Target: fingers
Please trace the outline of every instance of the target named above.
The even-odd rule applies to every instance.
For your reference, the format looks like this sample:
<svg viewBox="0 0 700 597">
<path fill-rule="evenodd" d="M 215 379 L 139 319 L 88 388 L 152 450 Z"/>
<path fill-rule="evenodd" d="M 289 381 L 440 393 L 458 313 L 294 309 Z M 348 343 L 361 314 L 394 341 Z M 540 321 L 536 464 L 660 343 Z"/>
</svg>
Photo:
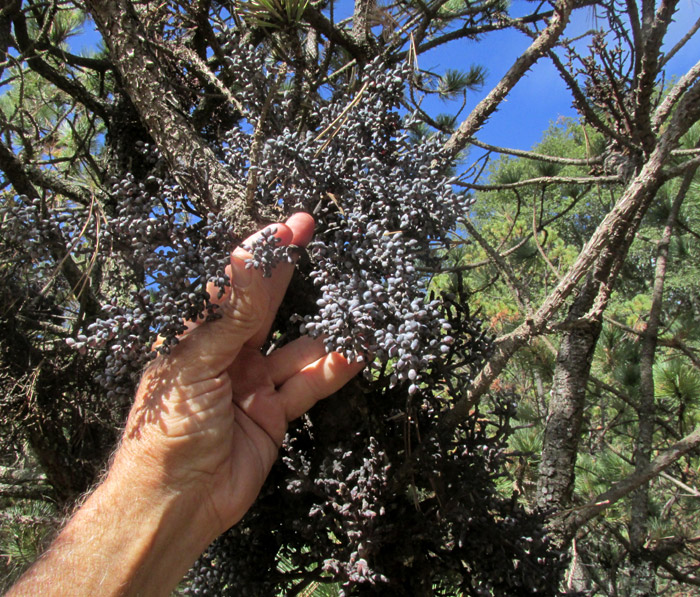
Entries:
<svg viewBox="0 0 700 597">
<path fill-rule="evenodd" d="M 174 366 L 178 368 L 180 381 L 190 384 L 219 374 L 230 366 L 246 343 L 257 333 L 268 312 L 269 299 L 262 276 L 257 273 L 250 274 L 243 264 L 233 262 L 232 287 L 228 301 L 222 303 L 218 312 L 221 316 L 219 319 L 196 326 L 180 338 L 180 342 L 171 352 L 170 358 L 175 360 Z"/>
<path fill-rule="evenodd" d="M 236 277 L 239 286 L 246 286 L 256 272 L 252 269 L 245 269 L 245 261 L 252 256 L 243 246 L 250 246 L 261 236 L 265 233 L 269 233 L 270 229 L 275 228 L 275 236 L 280 239 L 280 245 L 294 245 L 302 247 L 307 245 L 312 238 L 315 222 L 311 215 L 301 212 L 292 215 L 284 224 L 280 223 L 271 225 L 255 233 L 242 242 L 242 246 L 238 247 L 232 252 L 232 260 L 236 262 L 237 267 L 232 271 L 231 265 L 227 267 L 226 272 L 231 278 Z M 270 280 L 275 279 L 275 283 L 271 284 L 277 296 L 281 292 L 282 297 L 272 302 L 279 306 L 287 286 L 280 275 L 285 269 L 291 272 L 294 268 L 289 264 L 283 263 L 273 270 L 273 274 Z M 226 288 L 223 296 L 219 297 L 219 289 L 211 282 L 207 287 L 212 303 L 220 304 L 230 298 L 230 289 Z M 199 325 L 198 321 L 193 325 Z"/>
<path fill-rule="evenodd" d="M 278 309 L 283 299 L 294 271 L 294 264 L 286 263 L 281 263 L 274 268 L 271 277 L 264 280 L 270 300 L 267 314 L 258 331 L 248 342 L 251 347 L 260 348 L 266 340 Z M 309 243 L 312 237 L 315 223 L 313 217 L 305 213 L 298 213 L 293 215 L 283 224 L 277 226 L 276 236 L 282 240 L 282 244 L 292 244 L 303 247 Z M 238 248 L 234 253 L 235 258 L 242 254 Z M 250 238 L 246 243 L 251 242 Z"/>
<path fill-rule="evenodd" d="M 313 218 L 310 214 L 301 212 L 294 214 L 286 221 L 286 225 L 290 228 L 293 234 L 292 244 L 299 246 L 304 247 L 310 242 L 314 232 L 315 222 Z"/>
<path fill-rule="evenodd" d="M 245 344 L 258 349 L 265 340 L 293 273 L 294 265 L 290 263 L 282 263 L 273 269 L 271 277 L 263 279 L 262 272 L 246 267 L 246 261 L 251 255 L 240 246 L 232 252 L 230 265 L 227 270 L 231 279 L 231 286 L 221 298 L 212 297 L 220 306 L 219 312 L 223 317 L 200 326 L 200 322 L 188 323 L 187 332 L 180 338 L 180 342 L 172 354 L 178 360 L 184 376 L 194 381 L 203 376 L 217 375 L 231 364 Z M 295 214 L 284 224 L 275 225 L 275 235 L 282 244 L 297 243 L 303 245 L 309 242 L 313 234 L 314 220 L 309 214 Z M 244 244 L 250 245 L 270 227 L 247 238 Z"/>
<path fill-rule="evenodd" d="M 310 409 L 315 403 L 337 391 L 349 381 L 363 368 L 363 364 L 347 361 L 338 353 L 330 353 L 303 368 L 284 383 L 278 391 L 278 396 L 284 407 L 287 420 L 290 421 L 300 416 Z"/>
<path fill-rule="evenodd" d="M 308 365 L 327 354 L 321 339 L 313 339 L 307 336 L 303 336 L 275 350 L 266 360 L 267 365 L 272 381 L 276 388 L 280 386 L 296 373 Z"/>
</svg>

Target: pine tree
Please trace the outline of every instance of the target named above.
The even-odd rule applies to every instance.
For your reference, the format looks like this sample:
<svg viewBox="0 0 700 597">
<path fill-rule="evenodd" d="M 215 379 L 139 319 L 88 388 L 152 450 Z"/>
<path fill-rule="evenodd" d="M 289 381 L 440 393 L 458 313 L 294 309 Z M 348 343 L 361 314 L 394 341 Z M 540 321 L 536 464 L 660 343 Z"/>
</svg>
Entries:
<svg viewBox="0 0 700 597">
<path fill-rule="evenodd" d="M 697 365 L 693 325 L 673 328 L 696 299 L 693 276 L 672 268 L 662 275 L 671 298 L 650 291 L 654 274 L 641 246 L 649 232 L 660 252 L 660 229 L 674 221 L 668 254 L 695 254 L 693 195 L 686 189 L 674 220 L 656 209 L 665 192 L 671 207 L 685 179 L 692 188 L 696 159 L 691 127 L 700 116 L 694 70 L 662 91 L 662 44 L 677 3 L 637 8 L 602 2 L 596 5 L 609 31 L 592 36 L 589 56 L 564 36 L 572 13 L 586 8 L 564 0 L 515 18 L 503 2 L 381 5 L 357 0 L 351 20 L 337 20 L 339 5 L 286 1 L 159 3 L 106 0 L 49 4 L 28 0 L 8 4 L 0 13 L 3 70 L 0 225 L 0 374 L 4 464 L 46 475 L 37 497 L 67 506 L 96 480 L 116 440 L 140 370 L 151 357 L 158 334 L 166 352 L 188 319 L 217 317 L 207 283 L 223 288 L 229 283 L 222 266 L 228 251 L 251 231 L 300 209 L 316 214 L 316 241 L 303 256 L 269 342 L 272 347 L 303 333 L 325 335 L 327 347 L 368 363 L 367 374 L 315 409 L 289 431 L 280 460 L 255 507 L 243 522 L 218 540 L 191 572 L 182 590 L 197 594 L 300 594 L 328 583 L 346 594 L 555 594 L 564 578 L 567 550 L 577 563 L 595 561 L 596 587 L 614 586 L 626 573 L 633 584 L 637 562 L 662 566 L 679 582 L 691 582 L 692 537 L 664 540 L 652 506 L 665 494 L 654 485 L 614 523 L 598 523 L 626 556 L 612 580 L 603 575 L 611 551 L 572 537 L 600 511 L 599 496 L 585 494 L 586 479 L 573 468 L 577 458 L 601 464 L 587 483 L 609 499 L 608 510 L 667 466 L 675 490 L 688 482 L 697 443 L 691 394 L 672 399 L 641 379 L 677 358 L 676 386 L 686 388 Z M 541 149 L 528 153 L 488 146 L 476 138 L 479 130 L 535 61 L 550 59 L 570 89 L 583 123 L 552 132 Z M 486 78 L 479 66 L 434 73 L 421 68 L 424 54 L 433 48 L 512 27 L 534 39 L 490 93 L 465 116 L 459 106 Z M 576 420 L 566 453 L 551 440 L 554 421 L 550 389 L 567 401 L 573 395 L 556 380 L 563 364 L 578 365 Z M 105 46 L 92 56 L 76 56 L 65 43 L 90 16 Z M 565 458 L 558 498 L 537 475 L 539 443 L 547 453 Z M 270 268 L 290 256 L 267 237 L 253 249 L 252 267 Z M 507 155 L 484 185 L 482 164 L 465 162 L 469 148 Z M 569 364 L 562 347 L 588 325 L 587 348 Z M 21 521 L 31 506 L 6 492 L 7 520 Z M 444 98 L 447 114 L 428 114 L 422 107 L 426 96 Z M 626 540 L 620 529 L 636 511 L 640 539 Z M 674 407 L 677 419 L 669 429 L 655 421 Z M 677 513 L 692 521 L 692 508 L 676 495 Z M 655 331 L 628 320 L 635 315 L 659 324 Z M 630 399 L 646 383 L 647 405 Z M 620 361 L 638 353 L 640 365 Z M 607 357 L 615 368 L 598 372 Z"/>
</svg>

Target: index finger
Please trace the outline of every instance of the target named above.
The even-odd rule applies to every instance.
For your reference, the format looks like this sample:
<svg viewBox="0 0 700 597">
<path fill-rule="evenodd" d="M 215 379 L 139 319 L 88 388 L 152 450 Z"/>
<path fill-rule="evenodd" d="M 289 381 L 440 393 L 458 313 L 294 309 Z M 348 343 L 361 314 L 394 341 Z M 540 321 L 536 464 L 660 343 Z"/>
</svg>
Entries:
<svg viewBox="0 0 700 597">
<path fill-rule="evenodd" d="M 256 348 L 260 348 L 266 340 L 278 309 L 283 299 L 294 271 L 294 263 L 280 263 L 272 271 L 271 277 L 264 280 L 270 300 L 267 314 L 261 326 L 247 344 Z M 281 244 L 289 244 L 304 247 L 309 243 L 312 237 L 315 224 L 313 217 L 309 214 L 300 212 L 292 215 L 285 223 L 277 226 L 276 236 L 281 239 Z M 249 255 L 243 248 L 238 248 L 233 253 L 232 258 L 245 258 Z M 254 240 L 255 235 L 246 241 L 246 245 Z"/>
<path fill-rule="evenodd" d="M 255 241 L 264 235 L 269 235 L 272 229 L 282 245 L 306 246 L 312 238 L 315 222 L 311 215 L 301 212 L 292 215 L 284 224 L 273 224 L 255 233 L 249 237 L 231 253 L 231 260 L 237 267 L 227 266 L 226 273 L 232 277 L 260 276 L 260 272 L 252 271 L 246 271 L 246 261 L 251 258 L 251 254 L 243 247 L 251 247 Z M 262 281 L 269 298 L 269 307 L 259 329 L 245 344 L 259 349 L 266 340 L 280 304 L 283 299 L 294 269 L 294 263 L 283 262 L 278 264 L 272 271 L 272 275 Z M 207 286 L 211 303 L 217 305 L 223 304 L 231 299 L 231 287 L 225 288 L 219 294 L 219 288 L 211 281 Z M 206 322 L 202 319 L 194 321 L 185 321 L 186 329 L 181 338 Z M 154 347 L 163 342 L 160 337 Z"/>
</svg>

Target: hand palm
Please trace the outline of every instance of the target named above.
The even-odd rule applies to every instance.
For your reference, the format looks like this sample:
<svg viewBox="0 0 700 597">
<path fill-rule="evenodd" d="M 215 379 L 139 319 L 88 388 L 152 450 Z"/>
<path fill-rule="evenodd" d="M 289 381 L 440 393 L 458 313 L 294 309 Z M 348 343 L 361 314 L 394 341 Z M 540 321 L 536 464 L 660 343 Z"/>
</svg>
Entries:
<svg viewBox="0 0 700 597">
<path fill-rule="evenodd" d="M 289 422 L 310 408 L 315 402 L 340 388 L 360 369 L 358 365 L 348 363 L 337 353 L 326 355 L 321 342 L 302 337 L 264 357 L 260 351 L 293 272 L 292 264 L 278 265 L 271 278 L 263 279 L 259 273 L 243 270 L 240 258 L 244 255 L 237 249 L 232 260 L 234 291 L 222 300 L 223 317 L 215 322 L 192 327 L 169 357 L 161 359 L 145 373 L 127 428 L 127 437 L 145 439 L 148 451 L 154 453 L 164 474 L 184 485 L 196 483 L 201 495 L 208 501 L 222 531 L 239 520 L 255 499 L 275 459 Z M 306 244 L 312 234 L 308 216 L 293 216 L 276 234 L 286 243 Z"/>
</svg>

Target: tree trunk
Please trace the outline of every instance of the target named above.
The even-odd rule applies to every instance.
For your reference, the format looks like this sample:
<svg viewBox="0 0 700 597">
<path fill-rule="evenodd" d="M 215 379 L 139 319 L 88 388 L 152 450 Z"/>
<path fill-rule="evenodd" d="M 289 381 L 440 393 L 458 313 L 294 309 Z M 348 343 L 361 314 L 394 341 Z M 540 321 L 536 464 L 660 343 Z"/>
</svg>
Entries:
<svg viewBox="0 0 700 597">
<path fill-rule="evenodd" d="M 652 296 L 652 302 L 646 328 L 642 335 L 640 350 L 640 386 L 638 412 L 638 431 L 634 454 L 635 473 L 642 474 L 649 468 L 652 458 L 656 406 L 655 399 L 655 384 L 653 370 L 663 303 L 663 295 L 669 255 L 670 244 L 680 209 L 695 175 L 696 169 L 691 169 L 686 174 L 674 200 L 661 238 L 657 243 L 655 274 Z M 630 597 L 643 597 L 656 595 L 656 566 L 646 552 L 647 529 L 650 512 L 649 503 L 649 484 L 644 484 L 631 495 L 631 516 L 629 532 L 630 544 Z"/>
<path fill-rule="evenodd" d="M 600 318 L 576 327 L 565 334 L 558 351 L 546 424 L 536 497 L 536 505 L 543 510 L 556 512 L 568 507 L 571 501 L 574 481 L 574 468 L 578 451 L 578 444 L 582 425 L 587 383 L 594 351 L 602 327 Z M 572 322 L 582 317 L 591 307 L 597 294 L 597 285 L 590 276 L 579 295 L 574 302 L 566 320 Z"/>
<path fill-rule="evenodd" d="M 193 127 L 166 68 L 148 35 L 132 3 L 127 0 L 87 0 L 86 5 L 109 49 L 124 88 L 157 146 L 173 170 L 180 175 L 181 183 L 191 194 L 193 200 L 207 209 L 224 210 L 236 224 L 237 232 L 242 235 L 255 227 L 250 207 L 246 204 L 243 182 L 234 178 L 220 163 L 206 142 Z"/>
</svg>

